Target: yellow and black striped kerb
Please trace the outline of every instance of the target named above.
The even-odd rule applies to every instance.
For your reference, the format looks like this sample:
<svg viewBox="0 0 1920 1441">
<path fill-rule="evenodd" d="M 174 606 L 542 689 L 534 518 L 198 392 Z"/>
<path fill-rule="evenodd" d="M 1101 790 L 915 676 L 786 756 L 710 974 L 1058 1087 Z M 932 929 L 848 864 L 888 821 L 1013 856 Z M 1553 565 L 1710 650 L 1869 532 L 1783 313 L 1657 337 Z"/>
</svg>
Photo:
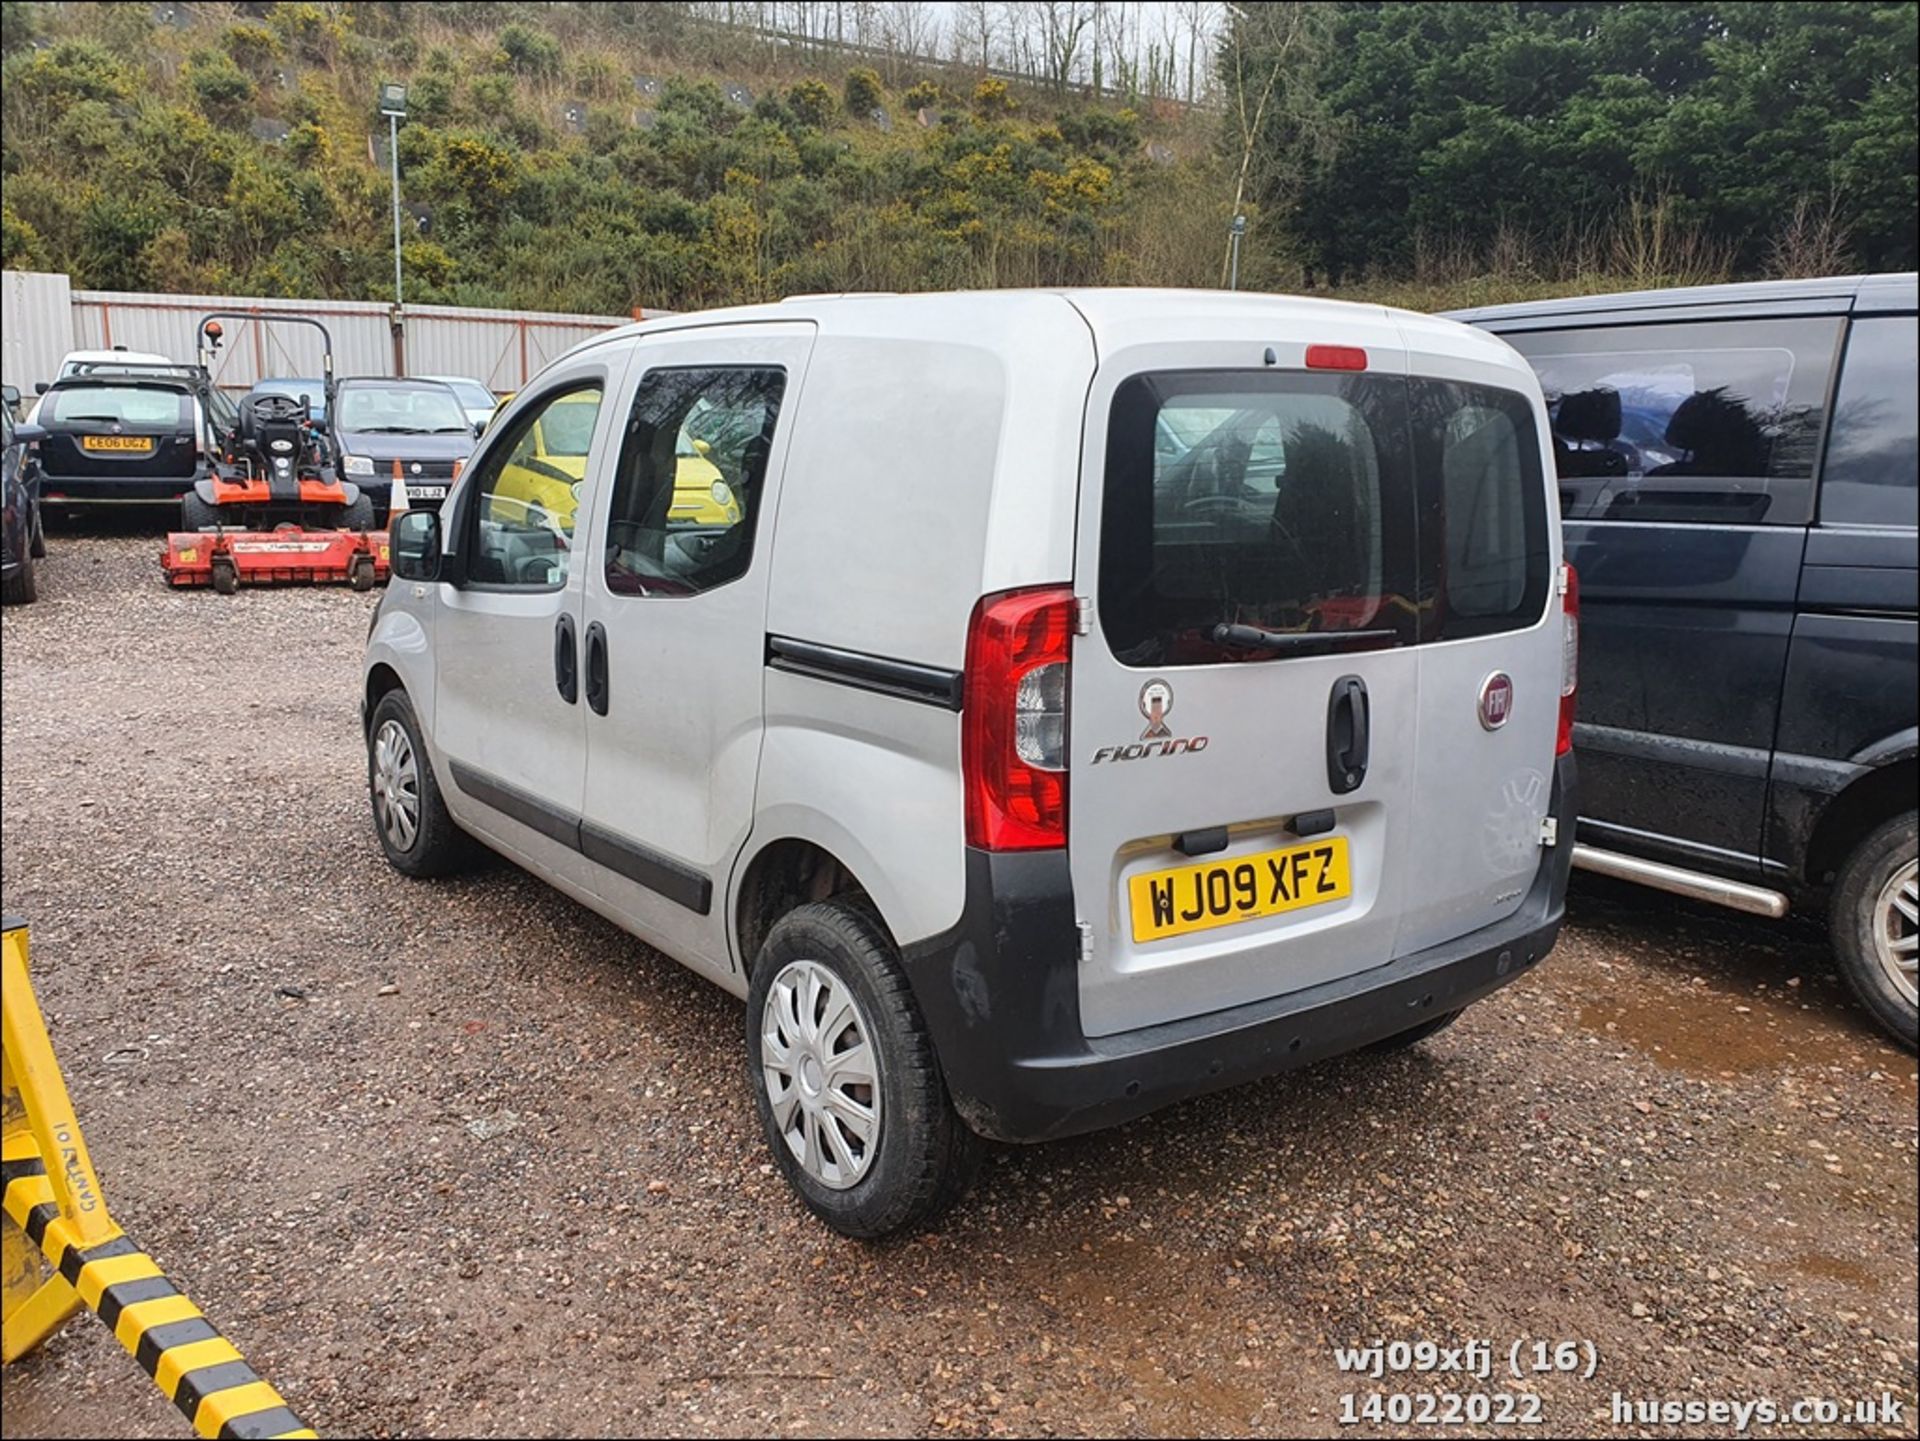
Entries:
<svg viewBox="0 0 1920 1441">
<path fill-rule="evenodd" d="M 0 1171 L 4 1178 L 4 1211 L 23 1231 L 202 1436 L 228 1438 L 314 1437 L 271 1385 L 255 1373 L 190 1300 L 165 1279 L 158 1265 L 125 1234 L 85 1248 L 70 1241 L 41 1157 L 27 1147 L 25 1137 L 10 1137 Z"/>
</svg>

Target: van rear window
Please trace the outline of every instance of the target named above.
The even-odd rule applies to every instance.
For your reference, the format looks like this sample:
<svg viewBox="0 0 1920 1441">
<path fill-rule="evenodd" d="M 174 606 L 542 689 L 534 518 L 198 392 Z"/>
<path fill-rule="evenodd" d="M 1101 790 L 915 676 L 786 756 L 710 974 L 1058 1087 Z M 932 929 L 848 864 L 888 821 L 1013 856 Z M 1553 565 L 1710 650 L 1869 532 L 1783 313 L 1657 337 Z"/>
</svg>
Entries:
<svg viewBox="0 0 1920 1441">
<path fill-rule="evenodd" d="M 1158 373 L 1129 378 L 1116 395 L 1109 426 L 1099 586 L 1103 630 L 1120 661 L 1137 666 L 1263 660 L 1282 652 L 1228 643 L 1216 631 L 1230 625 L 1317 639 L 1304 647 L 1322 653 L 1402 645 L 1524 627 L 1541 618 L 1548 588 L 1551 540 L 1537 434 L 1528 400 L 1513 391 L 1383 375 L 1329 375 L 1263 371 Z"/>
</svg>

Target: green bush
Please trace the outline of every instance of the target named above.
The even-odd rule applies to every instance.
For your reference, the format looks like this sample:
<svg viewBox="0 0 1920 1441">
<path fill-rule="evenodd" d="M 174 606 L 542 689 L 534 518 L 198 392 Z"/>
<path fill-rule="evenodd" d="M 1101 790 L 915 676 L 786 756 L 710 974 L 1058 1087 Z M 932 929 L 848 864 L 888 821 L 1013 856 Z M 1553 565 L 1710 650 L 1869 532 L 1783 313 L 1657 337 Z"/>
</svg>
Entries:
<svg viewBox="0 0 1920 1441">
<path fill-rule="evenodd" d="M 916 112 L 922 109 L 937 106 L 941 98 L 941 90 L 938 84 L 929 80 L 923 80 L 908 88 L 902 95 L 904 105 Z"/>
<path fill-rule="evenodd" d="M 561 66 L 561 49 L 558 41 L 549 34 L 517 23 L 504 26 L 497 38 L 498 48 L 507 56 L 511 68 L 518 74 L 536 77 L 545 77 L 558 74 Z"/>
<path fill-rule="evenodd" d="M 610 100 L 619 98 L 625 86 L 625 78 L 613 59 L 604 53 L 588 52 L 574 67 L 572 81 L 575 92 L 582 97 Z"/>
<path fill-rule="evenodd" d="M 798 82 L 787 92 L 787 103 L 793 114 L 801 123 L 817 128 L 825 128 L 830 122 L 834 113 L 835 100 L 832 90 L 826 83 L 815 77 L 809 77 Z"/>
<path fill-rule="evenodd" d="M 240 69 L 257 79 L 264 79 L 276 69 L 282 53 L 280 42 L 272 30 L 263 25 L 242 23 L 229 26 L 221 37 L 221 47 Z"/>
<path fill-rule="evenodd" d="M 977 115 L 987 118 L 994 118 L 1013 113 L 1018 107 L 1005 81 L 992 78 L 980 80 L 973 91 L 973 107 Z"/>
<path fill-rule="evenodd" d="M 408 83 L 407 106 L 409 119 L 428 124 L 440 124 L 451 118 L 454 98 L 454 83 L 450 76 L 434 69 L 416 73 Z"/>
<path fill-rule="evenodd" d="M 26 0 L 5 0 L 0 7 L 0 53 L 9 54 L 28 46 L 38 33 L 38 18 L 35 12 L 37 7 Z M 9 225 L 14 223 L 10 216 Z"/>
<path fill-rule="evenodd" d="M 846 110 L 852 115 L 864 118 L 884 103 L 884 91 L 879 73 L 869 67 L 854 67 L 846 76 L 844 87 L 844 101 Z"/>
<path fill-rule="evenodd" d="M 131 98 L 136 88 L 132 74 L 111 52 L 89 41 L 64 41 L 45 51 L 23 51 L 7 58 L 4 89 L 9 99 L 17 97 L 37 107 L 63 108 L 65 103 L 81 99 L 109 101 Z"/>
<path fill-rule="evenodd" d="M 189 60 L 188 73 L 190 86 L 203 112 L 217 121 L 231 125 L 241 119 L 253 95 L 253 83 L 225 52 L 201 51 Z"/>
</svg>

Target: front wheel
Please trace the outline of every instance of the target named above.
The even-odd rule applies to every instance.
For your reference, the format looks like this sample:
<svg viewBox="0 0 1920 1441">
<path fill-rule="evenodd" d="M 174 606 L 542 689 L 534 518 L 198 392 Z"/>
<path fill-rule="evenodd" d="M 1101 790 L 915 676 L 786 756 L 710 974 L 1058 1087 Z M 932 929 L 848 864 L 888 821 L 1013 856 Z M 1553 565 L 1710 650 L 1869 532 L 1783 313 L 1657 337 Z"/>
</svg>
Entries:
<svg viewBox="0 0 1920 1441">
<path fill-rule="evenodd" d="M 30 603 L 37 599 L 37 583 L 34 560 L 30 549 L 28 554 L 22 558 L 12 574 L 6 577 L 0 585 L 0 602 L 10 605 Z"/>
<path fill-rule="evenodd" d="M 370 797 L 375 831 L 390 865 L 413 878 L 448 875 L 466 868 L 476 855 L 476 843 L 457 825 L 446 808 L 421 735 L 417 718 L 404 689 L 389 690 L 375 706 L 368 729 L 368 768 Z"/>
<path fill-rule="evenodd" d="M 1920 945 L 1920 831 L 1915 812 L 1909 811 L 1882 824 L 1861 841 L 1842 866 L 1832 898 L 1829 922 L 1839 969 L 1868 1011 L 1897 1040 L 1913 1051 L 1920 1042 L 1920 1004 L 1917 1000 L 1916 967 Z"/>
<path fill-rule="evenodd" d="M 199 532 L 214 529 L 222 524 L 220 508 L 204 500 L 195 492 L 190 490 L 181 497 L 181 529 L 187 532 Z"/>
<path fill-rule="evenodd" d="M 776 922 L 759 953 L 747 1005 L 748 1071 L 762 1128 L 777 1165 L 807 1206 L 832 1229 L 866 1240 L 926 1223 L 963 1195 L 978 1164 L 981 1143 L 954 1110 L 928 1033 L 886 931 L 867 909 L 842 900 L 800 906 Z"/>
<path fill-rule="evenodd" d="M 356 532 L 364 532 L 372 530 L 375 524 L 375 512 L 371 498 L 363 494 L 356 497 L 353 502 L 342 509 L 338 528 Z"/>
</svg>

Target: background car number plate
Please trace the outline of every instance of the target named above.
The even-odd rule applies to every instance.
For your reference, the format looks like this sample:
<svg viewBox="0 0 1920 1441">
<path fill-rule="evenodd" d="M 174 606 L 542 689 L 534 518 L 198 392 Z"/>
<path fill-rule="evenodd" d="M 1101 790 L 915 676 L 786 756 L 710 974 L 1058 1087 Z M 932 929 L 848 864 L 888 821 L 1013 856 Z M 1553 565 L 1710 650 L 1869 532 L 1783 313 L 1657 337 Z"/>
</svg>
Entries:
<svg viewBox="0 0 1920 1441">
<path fill-rule="evenodd" d="M 445 499 L 448 487 L 440 485 L 410 485 L 407 489 L 410 498 L 431 499 Z"/>
<path fill-rule="evenodd" d="M 95 451 L 144 453 L 152 450 L 153 442 L 149 437 L 118 435 L 85 435 L 81 437 L 82 450 Z"/>
<path fill-rule="evenodd" d="M 1129 882 L 1133 938 L 1137 944 L 1260 918 L 1339 900 L 1351 894 L 1348 839 L 1337 835 L 1303 844 L 1237 857 L 1136 875 Z"/>
</svg>

